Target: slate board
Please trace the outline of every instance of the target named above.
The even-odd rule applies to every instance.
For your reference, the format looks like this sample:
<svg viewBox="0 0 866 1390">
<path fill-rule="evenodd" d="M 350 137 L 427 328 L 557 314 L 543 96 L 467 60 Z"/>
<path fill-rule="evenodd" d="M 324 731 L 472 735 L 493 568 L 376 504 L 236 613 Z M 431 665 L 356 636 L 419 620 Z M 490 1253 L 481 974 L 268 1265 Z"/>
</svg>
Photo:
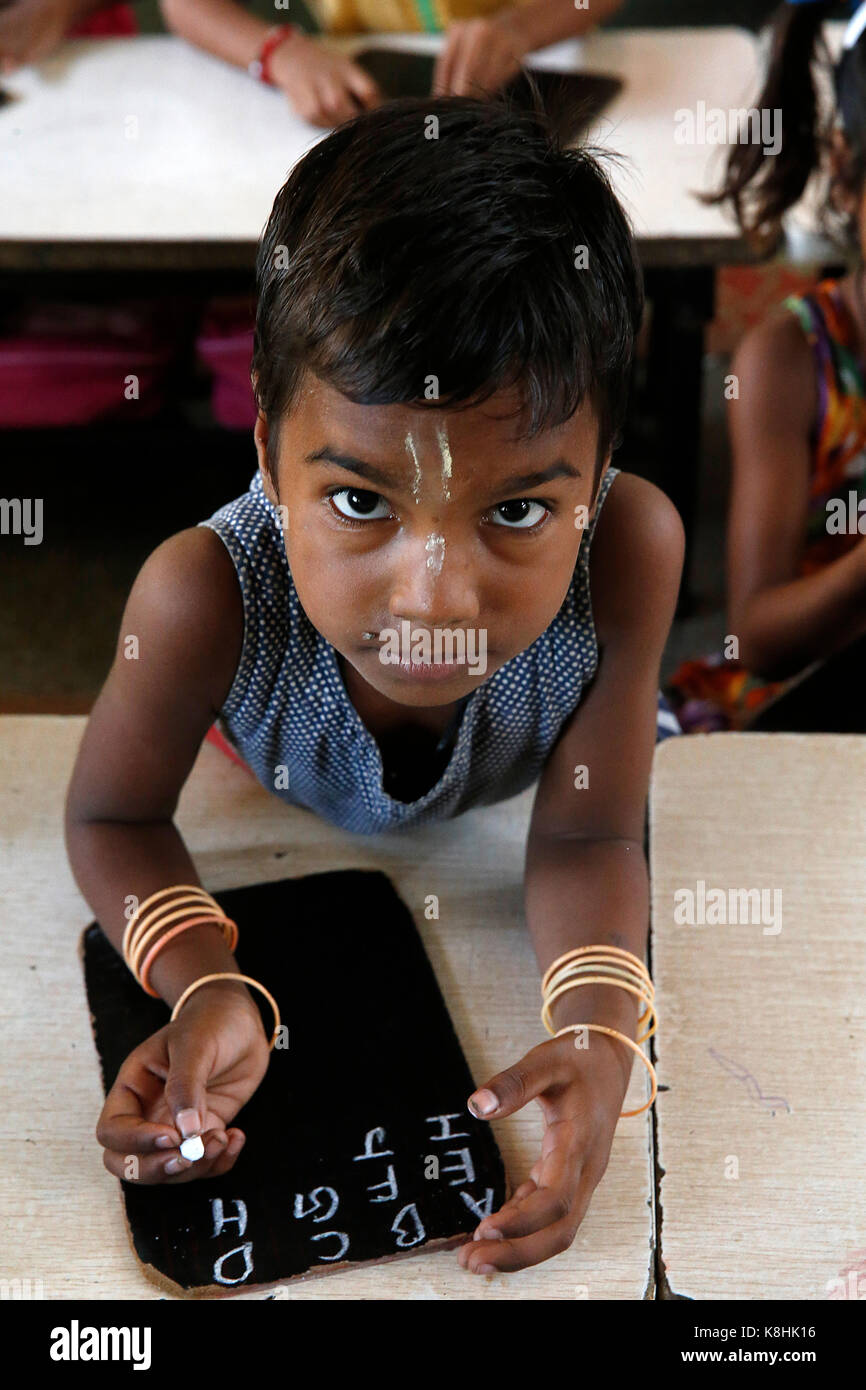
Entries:
<svg viewBox="0 0 866 1390">
<path fill-rule="evenodd" d="M 465 1105 L 475 1085 L 411 915 L 383 873 L 345 870 L 219 892 L 218 901 L 239 927 L 238 968 L 265 983 L 275 996 L 288 1032 L 288 1048 L 275 1048 L 263 1083 L 235 1118 L 248 1139 L 233 1169 L 221 1177 L 172 1186 L 120 1184 L 131 1243 L 148 1277 L 176 1294 L 224 1296 L 358 1265 L 461 1244 L 483 1216 L 497 1209 L 509 1194 L 502 1158 L 489 1125 L 474 1118 Z M 97 923 L 83 931 L 82 950 L 86 986 L 105 1093 L 131 1050 L 168 1021 L 167 1005 L 144 994 Z M 274 1027 L 269 1005 L 260 998 L 266 1030 Z"/>
<path fill-rule="evenodd" d="M 542 101 L 563 144 L 572 144 L 620 91 L 623 85 L 620 78 L 607 74 L 531 68 L 532 76 L 537 84 Z M 368 47 L 352 55 L 354 60 L 371 75 L 387 98 L 427 96 L 431 93 L 435 66 L 435 56 L 374 47 Z M 506 86 L 505 93 L 520 105 L 532 104 L 530 89 L 525 77 L 519 75 Z"/>
</svg>

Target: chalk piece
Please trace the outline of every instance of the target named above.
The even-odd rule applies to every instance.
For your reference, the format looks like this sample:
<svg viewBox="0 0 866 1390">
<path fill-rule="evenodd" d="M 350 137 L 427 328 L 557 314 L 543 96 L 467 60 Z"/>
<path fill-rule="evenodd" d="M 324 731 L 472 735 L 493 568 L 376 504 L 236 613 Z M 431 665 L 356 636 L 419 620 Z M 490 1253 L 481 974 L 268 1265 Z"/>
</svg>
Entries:
<svg viewBox="0 0 866 1390">
<path fill-rule="evenodd" d="M 204 1145 L 201 1136 L 196 1136 L 183 1140 L 180 1146 L 180 1152 L 183 1157 L 191 1162 L 195 1162 L 201 1159 L 204 1155 Z"/>
<path fill-rule="evenodd" d="M 272 989 L 288 1031 L 288 1045 L 274 1047 L 263 1082 L 230 1123 L 246 1133 L 246 1142 L 230 1172 L 175 1184 L 119 1183 L 132 1245 L 147 1275 L 168 1291 L 223 1296 L 460 1244 L 508 1198 L 508 1184 L 492 1127 L 467 1110 L 467 1100 L 487 1076 L 472 1077 L 411 913 L 382 873 L 353 870 L 312 875 L 219 892 L 219 902 L 239 927 L 238 967 Z M 106 1092 L 130 1050 L 165 1025 L 169 1013 L 163 1001 L 146 996 L 96 924 L 83 934 L 86 984 Z M 262 999 L 262 1019 L 268 1032 L 273 1023 Z"/>
</svg>

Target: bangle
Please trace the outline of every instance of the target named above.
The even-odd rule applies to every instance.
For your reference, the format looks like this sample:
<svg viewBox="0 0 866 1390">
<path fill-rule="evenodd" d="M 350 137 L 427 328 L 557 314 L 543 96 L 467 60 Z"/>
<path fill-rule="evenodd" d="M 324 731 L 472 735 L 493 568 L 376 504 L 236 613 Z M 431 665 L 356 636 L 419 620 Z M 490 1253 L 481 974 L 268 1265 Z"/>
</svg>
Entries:
<svg viewBox="0 0 866 1390">
<path fill-rule="evenodd" d="M 552 963 L 546 971 L 542 981 L 542 994 L 546 990 L 549 979 L 554 972 L 567 961 L 592 953 L 602 953 L 608 956 L 614 956 L 627 959 L 647 981 L 651 983 L 647 968 L 639 958 L 631 952 L 614 946 L 600 945 L 592 945 L 575 948 L 565 953 Z"/>
<path fill-rule="evenodd" d="M 274 1048 L 280 1025 L 280 1016 L 276 1002 L 268 990 L 259 982 L 246 975 L 230 972 L 221 972 L 206 975 L 192 982 L 182 993 L 173 1008 L 170 1021 L 174 1022 L 183 1005 L 194 991 L 204 984 L 219 980 L 226 980 L 243 982 L 254 987 L 264 995 L 272 1007 L 275 1021 L 273 1034 L 269 1046 L 269 1051 Z"/>
<path fill-rule="evenodd" d="M 654 1005 L 647 995 L 632 983 L 599 975 L 586 978 L 566 980 L 546 996 L 541 1015 L 542 1022 L 548 1033 L 555 1036 L 550 1014 L 550 1009 L 555 1000 L 571 989 L 592 984 L 609 984 L 629 992 L 648 1006 L 638 1020 L 639 1029 L 652 1014 L 652 1027 L 635 1041 L 639 1044 L 646 1040 L 655 1033 L 658 1021 Z"/>
<path fill-rule="evenodd" d="M 297 35 L 301 31 L 293 23 L 273 27 L 267 31 L 257 58 L 251 61 L 248 66 L 248 72 L 250 76 L 269 85 L 274 85 L 270 70 L 270 62 L 273 52 L 286 40 Z"/>
<path fill-rule="evenodd" d="M 138 979 L 140 963 L 149 948 L 149 944 L 163 928 L 185 916 L 189 917 L 193 904 L 200 914 L 206 911 L 208 916 L 222 919 L 225 915 L 216 903 L 200 900 L 191 895 L 165 904 L 140 922 L 129 946 L 126 959 L 132 972 Z M 178 911 L 170 911 L 175 907 Z"/>
<path fill-rule="evenodd" d="M 217 906 L 214 899 L 200 885 L 174 885 L 154 893 L 136 908 L 129 920 L 122 941 L 122 953 L 125 959 L 127 958 L 129 943 L 136 925 L 145 909 L 168 894 L 182 891 L 191 893 L 214 906 Z"/>
<path fill-rule="evenodd" d="M 657 1095 L 657 1080 L 655 1070 L 651 1062 L 646 1056 L 637 1043 L 619 1031 L 603 1025 L 589 1023 L 568 1026 L 559 1030 L 555 1036 L 557 1037 L 567 1032 L 576 1032 L 582 1029 L 601 1032 L 620 1039 L 630 1047 L 640 1058 L 649 1071 L 652 1083 L 652 1093 L 649 1100 L 643 1106 L 633 1110 L 621 1112 L 620 1118 L 633 1116 L 641 1113 L 652 1105 Z"/>
<path fill-rule="evenodd" d="M 165 945 L 173 938 L 187 929 L 202 924 L 212 924 L 221 928 L 229 950 L 233 952 L 237 943 L 237 928 L 235 923 L 226 917 L 218 917 L 205 915 L 186 919 L 168 931 L 153 944 L 144 960 L 138 975 L 139 981 L 144 991 L 153 997 L 159 997 L 158 992 L 149 984 L 149 973 L 153 963 Z M 232 932 L 226 932 L 226 926 L 231 928 Z"/>
</svg>

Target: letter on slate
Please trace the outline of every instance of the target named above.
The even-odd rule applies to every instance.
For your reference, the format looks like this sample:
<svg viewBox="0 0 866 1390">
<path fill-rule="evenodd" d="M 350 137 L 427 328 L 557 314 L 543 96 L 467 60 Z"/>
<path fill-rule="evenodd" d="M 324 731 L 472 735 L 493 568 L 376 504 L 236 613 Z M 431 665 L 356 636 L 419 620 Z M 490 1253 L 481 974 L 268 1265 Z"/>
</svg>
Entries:
<svg viewBox="0 0 866 1390">
<path fill-rule="evenodd" d="M 368 1200 L 372 1202 L 383 1202 L 395 1200 L 398 1196 L 398 1187 L 393 1165 L 388 1165 L 388 1176 L 386 1180 L 381 1183 L 375 1184 L 367 1187 L 367 1192 L 372 1192 L 381 1189 L 387 1189 L 387 1195 L 372 1197 Z"/>
<path fill-rule="evenodd" d="M 494 1193 L 492 1188 L 487 1188 L 484 1199 L 480 1202 L 468 1192 L 464 1190 L 460 1191 L 459 1195 L 464 1201 L 468 1208 L 480 1219 L 487 1217 L 491 1214 Z"/>
<path fill-rule="evenodd" d="M 450 1128 L 450 1121 L 456 1119 L 463 1119 L 462 1115 L 458 1113 L 440 1115 L 426 1118 L 425 1122 L 431 1124 L 439 1123 L 442 1133 L 430 1137 L 433 1142 L 448 1140 L 457 1137 L 471 1137 L 467 1132 L 452 1132 Z"/>
<path fill-rule="evenodd" d="M 247 1242 L 220 1256 L 214 1263 L 214 1278 L 219 1284 L 232 1285 L 245 1281 L 253 1271 L 253 1262 L 251 1256 L 252 1242 Z M 243 1253 L 245 1266 L 244 1271 L 238 1278 L 234 1279 L 224 1277 L 222 1271 L 224 1262 L 240 1252 Z"/>
<path fill-rule="evenodd" d="M 337 1253 L 332 1255 L 320 1255 L 318 1259 L 328 1262 L 332 1262 L 341 1259 L 345 1254 L 349 1246 L 349 1238 L 345 1233 L 334 1231 L 328 1231 L 330 1232 L 320 1233 L 310 1238 L 313 1241 L 321 1241 L 333 1237 L 341 1242 L 341 1247 Z"/>
<path fill-rule="evenodd" d="M 233 1216 L 225 1216 L 222 1198 L 212 1198 L 211 1202 L 214 1227 L 212 1234 L 215 1237 L 221 1234 L 225 1226 L 237 1222 L 238 1229 L 237 1234 L 242 1237 L 245 1233 L 247 1224 L 247 1207 L 242 1199 L 234 1199 L 237 1214 Z"/>
<path fill-rule="evenodd" d="M 294 1207 L 294 1215 L 296 1219 L 301 1219 L 320 1209 L 324 1204 L 319 1194 L 323 1193 L 329 1194 L 330 1200 L 329 1209 L 318 1216 L 313 1217 L 314 1223 L 331 1220 L 339 1205 L 339 1198 L 336 1190 L 328 1186 L 320 1186 L 313 1190 L 310 1196 L 311 1205 L 308 1211 L 303 1210 L 304 1195 L 300 1193 L 295 1194 Z"/>
<path fill-rule="evenodd" d="M 396 1243 L 398 1247 L 405 1248 L 413 1246 L 424 1240 L 426 1234 L 418 1214 L 416 1205 L 412 1203 L 404 1207 L 397 1215 L 390 1230 L 399 1236 Z M 416 1234 L 410 1239 L 411 1231 L 405 1230 L 401 1225 L 402 1220 L 408 1213 L 412 1213 L 412 1220 Z"/>
<path fill-rule="evenodd" d="M 376 1150 L 373 1146 L 375 1141 L 385 1144 L 385 1128 L 378 1127 L 367 1132 L 365 1139 L 364 1153 L 353 1157 L 353 1161 L 361 1161 L 365 1159 L 376 1158 L 386 1156 L 393 1156 L 393 1151 L 385 1149 Z"/>
<path fill-rule="evenodd" d="M 469 1148 L 465 1148 L 455 1151 L 446 1151 L 445 1156 L 459 1157 L 460 1161 L 457 1165 L 442 1165 L 441 1172 L 445 1173 L 450 1171 L 459 1172 L 464 1175 L 449 1182 L 450 1186 L 457 1186 L 464 1182 L 473 1182 L 475 1178 L 474 1166 Z"/>
</svg>

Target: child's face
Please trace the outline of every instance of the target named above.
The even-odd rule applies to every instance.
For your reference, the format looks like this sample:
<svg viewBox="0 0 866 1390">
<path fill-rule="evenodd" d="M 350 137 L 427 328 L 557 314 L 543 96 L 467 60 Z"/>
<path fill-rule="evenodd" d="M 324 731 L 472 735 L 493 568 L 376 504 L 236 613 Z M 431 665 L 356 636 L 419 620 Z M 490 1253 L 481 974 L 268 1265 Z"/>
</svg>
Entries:
<svg viewBox="0 0 866 1390">
<path fill-rule="evenodd" d="M 586 404 L 564 425 L 528 440 L 516 440 L 517 420 L 497 418 L 515 410 L 516 396 L 502 392 L 481 406 L 453 411 L 415 406 L 359 406 L 312 375 L 307 377 L 294 409 L 280 424 L 277 496 L 265 468 L 266 423 L 260 415 L 255 435 L 264 488 L 270 500 L 281 507 L 287 555 L 298 596 L 310 621 L 370 686 L 399 705 L 442 706 L 469 694 L 511 658 L 527 648 L 552 622 L 571 583 L 585 522 L 593 505 L 597 428 L 592 410 Z M 453 636 L 436 651 L 436 632 L 447 629 Z"/>
</svg>

